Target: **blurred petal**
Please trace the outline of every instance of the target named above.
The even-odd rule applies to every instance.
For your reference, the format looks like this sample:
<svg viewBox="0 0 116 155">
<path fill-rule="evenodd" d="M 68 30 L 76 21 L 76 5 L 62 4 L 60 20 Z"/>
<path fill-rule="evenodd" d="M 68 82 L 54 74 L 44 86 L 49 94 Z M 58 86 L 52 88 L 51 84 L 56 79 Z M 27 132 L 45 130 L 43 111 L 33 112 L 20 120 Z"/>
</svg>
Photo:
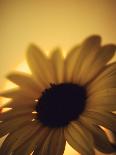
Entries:
<svg viewBox="0 0 116 155">
<path fill-rule="evenodd" d="M 1 122 L 0 125 L 0 137 L 4 136 L 5 135 L 10 132 L 12 132 L 19 128 L 19 127 L 23 126 L 27 124 L 33 119 L 33 115 L 31 114 L 26 115 L 28 114 L 18 117 L 10 119 L 4 122 Z"/>
<path fill-rule="evenodd" d="M 64 62 L 62 54 L 60 50 L 61 49 L 55 49 L 52 54 L 51 57 L 51 61 L 53 66 L 56 82 L 54 83 L 63 83 L 64 77 Z"/>
<path fill-rule="evenodd" d="M 111 63 L 113 64 L 108 65 L 102 73 L 98 76 L 97 77 L 97 78 L 88 85 L 88 93 L 91 94 L 96 92 L 97 91 L 109 88 L 115 88 L 116 86 L 116 81 L 115 83 L 116 77 L 116 63 Z"/>
<path fill-rule="evenodd" d="M 107 137 L 105 132 L 98 126 L 94 125 L 91 123 L 91 119 L 87 118 L 82 116 L 81 118 L 80 116 L 80 120 L 83 125 L 92 133 L 94 139 L 94 143 L 96 148 L 97 149 L 102 152 L 105 153 L 110 153 L 115 152 L 115 151 L 112 146 L 112 145 L 109 140 L 108 137 Z"/>
<path fill-rule="evenodd" d="M 22 107 L 23 108 L 32 108 L 33 109 L 36 103 L 35 100 L 31 100 L 26 98 L 22 98 L 18 97 L 19 98 L 13 99 L 2 105 L 2 108 L 10 108 L 17 109 Z"/>
<path fill-rule="evenodd" d="M 0 149 L 0 154 L 2 155 L 2 154 L 6 155 L 10 155 L 12 152 L 13 151 L 26 141 L 36 132 L 39 127 L 39 122 L 38 124 L 34 122 L 31 122 L 29 123 L 23 127 L 18 129 L 18 130 L 15 131 L 8 135 L 4 142 L 3 143 Z"/>
<path fill-rule="evenodd" d="M 39 150 L 41 151 L 37 151 L 42 155 L 63 155 L 65 147 L 65 142 L 63 129 L 53 129 L 46 139 L 46 140 L 43 144 L 41 149 Z"/>
<path fill-rule="evenodd" d="M 113 140 L 114 140 L 112 144 L 116 152 L 116 132 L 112 132 Z"/>
<path fill-rule="evenodd" d="M 35 82 L 31 75 L 25 73 L 17 72 L 13 72 L 15 73 L 10 73 L 7 77 L 9 80 L 13 82 L 19 86 L 23 89 L 30 91 L 30 93 L 32 93 L 36 95 L 37 95 L 38 92 L 41 92 L 42 88 L 36 83 L 38 82 Z"/>
<path fill-rule="evenodd" d="M 91 103 L 86 106 L 86 107 L 88 110 L 89 111 L 94 111 L 98 112 L 102 111 L 109 112 L 116 111 L 116 105 L 114 101 L 114 99 L 113 101 L 111 96 L 111 99 L 106 100 L 108 99 L 106 98 L 104 98 L 100 101 L 102 102 L 95 102 L 97 103 L 93 102 Z M 109 102 L 110 101 L 112 102 Z"/>
<path fill-rule="evenodd" d="M 13 110 L 15 109 L 4 112 L 3 111 L 0 115 L 0 121 L 4 121 L 8 120 L 12 118 L 16 118 L 18 115 L 18 117 L 28 114 L 26 115 L 33 113 L 31 112 L 35 110 L 31 108 L 33 107 L 29 108 L 31 107 L 25 109 L 24 107 L 20 108 Z"/>
<path fill-rule="evenodd" d="M 87 108 L 90 108 L 92 111 L 92 109 L 98 111 L 96 110 L 100 110 L 115 111 L 116 109 L 116 105 L 115 101 L 116 95 L 116 88 L 108 88 L 110 89 L 105 89 L 97 92 L 91 95 L 87 100 Z"/>
<path fill-rule="evenodd" d="M 40 94 L 35 95 L 31 93 L 28 91 L 26 91 L 22 89 L 16 88 L 12 88 L 14 89 L 10 89 L 0 93 L 0 96 L 8 98 L 18 98 L 16 97 L 23 98 L 27 98 L 27 100 L 29 99 L 33 100 L 31 99 L 36 99 L 39 95 Z"/>
<path fill-rule="evenodd" d="M 66 57 L 64 65 L 64 71 L 65 81 L 67 82 L 71 82 L 72 80 L 73 70 L 74 72 L 74 67 L 76 63 L 79 56 L 80 51 L 80 47 L 78 46 L 75 47 L 70 51 Z"/>
<path fill-rule="evenodd" d="M 30 68 L 34 77 L 35 77 L 36 81 L 40 83 L 37 83 L 42 85 L 42 88 L 48 87 L 50 83 L 54 83 L 53 70 L 52 65 L 51 65 L 49 60 L 44 54 L 41 50 L 34 45 L 30 45 L 29 49 L 28 47 L 27 56 L 27 61 Z"/>
<path fill-rule="evenodd" d="M 93 94 L 88 98 L 92 99 L 90 98 L 94 98 L 97 97 L 95 98 L 100 97 L 106 96 L 105 97 L 109 96 L 107 97 L 112 96 L 116 94 L 116 88 L 105 88 L 107 89 L 97 91 L 97 92 Z"/>
<path fill-rule="evenodd" d="M 111 44 L 110 46 L 110 44 L 102 47 L 101 48 L 99 51 L 99 52 L 96 53 L 96 55 L 94 55 L 93 60 L 89 61 L 89 65 L 86 64 L 84 63 L 87 61 L 85 59 L 85 62 L 84 62 L 82 63 L 86 65 L 85 66 L 84 69 L 84 70 L 80 76 L 80 78 L 79 83 L 84 84 L 88 83 L 89 81 L 94 79 L 103 69 L 106 64 L 114 55 L 116 48 L 116 46 Z M 88 55 L 89 58 L 91 58 L 91 55 Z"/>
<path fill-rule="evenodd" d="M 92 155 L 90 154 L 94 155 L 95 153 L 93 149 L 93 139 L 91 135 L 82 125 L 75 121 L 75 122 L 70 123 L 68 127 L 65 128 L 64 132 L 67 142 L 76 150 L 80 153 L 84 155 Z"/>
<path fill-rule="evenodd" d="M 14 151 L 13 155 L 28 155 L 34 151 L 37 145 L 40 146 L 41 146 L 44 141 L 46 140 L 46 136 L 48 135 L 50 131 L 49 128 L 47 128 L 43 126 L 44 127 L 40 127 L 37 132 L 32 135 L 28 140 L 17 149 Z"/>
<path fill-rule="evenodd" d="M 89 111 L 85 111 L 87 112 L 83 113 L 83 117 L 84 116 L 88 118 L 92 120 L 91 121 L 94 123 L 92 124 L 99 125 L 100 125 L 112 131 L 116 132 L 116 124 L 115 126 L 116 122 L 116 115 L 112 113 L 108 112 L 100 111 L 101 112 Z"/>
<path fill-rule="evenodd" d="M 91 36 L 85 40 L 82 44 L 80 48 L 80 53 L 75 65 L 73 75 L 73 81 L 75 82 L 79 82 L 81 77 L 80 75 L 81 71 L 83 65 L 85 64 L 84 69 L 86 66 L 85 62 L 87 62 L 87 63 L 91 60 L 91 62 L 95 56 L 95 53 L 99 50 L 100 46 L 101 39 L 100 36 L 94 35 L 92 36 Z M 89 68 L 86 68 L 87 72 L 87 73 L 91 71 L 91 70 L 88 71 Z M 92 60 L 90 58 L 91 56 L 92 58 Z M 90 59 L 89 61 L 88 59 L 89 59 Z"/>
</svg>

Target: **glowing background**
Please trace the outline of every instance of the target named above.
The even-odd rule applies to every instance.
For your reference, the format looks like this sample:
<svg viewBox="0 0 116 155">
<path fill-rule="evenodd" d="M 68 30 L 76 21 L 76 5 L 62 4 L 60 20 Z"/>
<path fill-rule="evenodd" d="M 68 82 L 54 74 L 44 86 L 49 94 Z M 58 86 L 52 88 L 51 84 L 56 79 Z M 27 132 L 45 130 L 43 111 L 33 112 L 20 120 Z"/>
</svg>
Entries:
<svg viewBox="0 0 116 155">
<path fill-rule="evenodd" d="M 28 45 L 32 42 L 36 44 L 41 47 L 45 51 L 50 50 L 57 46 L 59 46 L 65 51 L 69 50 L 72 46 L 80 42 L 87 36 L 93 34 L 100 34 L 103 38 L 103 43 L 110 43 L 108 42 L 116 43 L 116 1 L 114 0 L 69 0 L 25 0 L 0 0 L 0 84 L 0 89 L 4 84 L 5 78 L 4 78 L 7 73 L 15 68 L 17 64 L 19 64 L 25 57 L 25 51 Z M 77 155 L 77 153 L 72 153 L 68 152 L 67 155 Z"/>
</svg>

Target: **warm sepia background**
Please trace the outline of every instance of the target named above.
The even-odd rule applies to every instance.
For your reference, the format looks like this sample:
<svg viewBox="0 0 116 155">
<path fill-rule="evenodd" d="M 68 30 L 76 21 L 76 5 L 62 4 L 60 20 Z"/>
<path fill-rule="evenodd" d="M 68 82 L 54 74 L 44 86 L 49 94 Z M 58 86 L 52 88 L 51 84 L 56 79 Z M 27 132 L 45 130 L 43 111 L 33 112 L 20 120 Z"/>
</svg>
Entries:
<svg viewBox="0 0 116 155">
<path fill-rule="evenodd" d="M 100 34 L 103 39 L 103 43 L 116 43 L 116 0 L 0 0 L 0 89 L 2 89 L 4 85 L 5 81 L 5 75 L 9 72 L 16 68 L 17 65 L 25 59 L 25 52 L 27 47 L 30 43 L 34 43 L 41 47 L 45 51 L 51 50 L 55 47 L 60 46 L 64 52 L 70 49 L 74 45 L 81 42 L 84 38 L 92 34 Z M 77 153 L 73 152 L 67 151 L 66 155 L 77 155 Z"/>
</svg>

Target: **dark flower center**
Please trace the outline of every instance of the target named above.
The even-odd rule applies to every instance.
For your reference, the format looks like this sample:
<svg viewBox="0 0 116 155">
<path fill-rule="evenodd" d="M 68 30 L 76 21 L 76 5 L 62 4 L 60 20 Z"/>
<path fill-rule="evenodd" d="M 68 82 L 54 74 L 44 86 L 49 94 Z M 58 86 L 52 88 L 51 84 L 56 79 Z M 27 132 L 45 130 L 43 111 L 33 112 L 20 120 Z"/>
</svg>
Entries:
<svg viewBox="0 0 116 155">
<path fill-rule="evenodd" d="M 51 84 L 51 87 L 47 89 L 43 92 L 41 96 L 38 100 L 36 107 L 37 116 L 40 121 L 45 125 L 49 126 L 50 127 L 63 127 L 67 125 L 70 121 L 77 119 L 84 110 L 85 108 L 87 94 L 86 96 L 86 89 L 83 87 L 76 84 L 68 83 L 62 83 L 62 84 L 55 85 L 57 84 Z"/>
</svg>

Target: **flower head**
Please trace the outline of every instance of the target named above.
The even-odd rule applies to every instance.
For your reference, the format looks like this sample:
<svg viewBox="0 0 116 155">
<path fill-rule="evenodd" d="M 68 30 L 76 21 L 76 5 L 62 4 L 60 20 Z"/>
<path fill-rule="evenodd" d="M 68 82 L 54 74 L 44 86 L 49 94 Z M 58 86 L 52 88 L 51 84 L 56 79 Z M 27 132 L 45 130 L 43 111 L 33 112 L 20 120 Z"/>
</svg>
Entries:
<svg viewBox="0 0 116 155">
<path fill-rule="evenodd" d="M 39 48 L 34 45 L 30 45 L 27 52 L 27 61 L 31 71 L 31 74 L 16 72 L 12 73 L 7 76 L 8 79 L 18 85 L 18 87 L 1 93 L 1 95 L 13 99 L 4 107 L 10 108 L 10 110 L 0 114 L 0 137 L 9 134 L 0 148 L 0 155 L 28 155 L 32 152 L 32 155 L 63 155 L 66 141 L 76 150 L 83 155 L 94 155 L 96 149 L 106 154 L 109 153 L 116 152 L 115 144 L 111 143 L 111 142 L 103 129 L 103 127 L 112 131 L 110 132 L 116 133 L 116 113 L 115 115 L 116 107 L 115 99 L 116 93 L 116 62 L 111 63 L 109 62 L 114 55 L 116 48 L 116 46 L 112 44 L 101 46 L 101 38 L 95 35 L 88 38 L 79 46 L 74 47 L 67 55 L 64 59 L 62 52 L 58 49 L 54 50 L 48 58 Z"/>
</svg>

